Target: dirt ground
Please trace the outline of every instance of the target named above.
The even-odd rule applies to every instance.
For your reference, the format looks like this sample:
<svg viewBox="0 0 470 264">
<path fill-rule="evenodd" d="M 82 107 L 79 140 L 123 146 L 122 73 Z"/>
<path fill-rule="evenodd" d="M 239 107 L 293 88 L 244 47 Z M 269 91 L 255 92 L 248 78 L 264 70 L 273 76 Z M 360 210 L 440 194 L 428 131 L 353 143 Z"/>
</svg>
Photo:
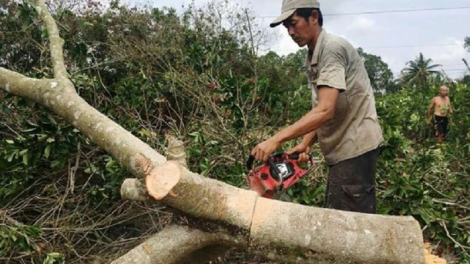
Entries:
<svg viewBox="0 0 470 264">
<path fill-rule="evenodd" d="M 280 263 L 273 263 L 272 261 L 268 261 L 261 259 L 257 257 L 249 256 L 251 255 L 241 252 L 236 251 L 231 253 L 229 258 L 222 258 L 218 261 L 211 262 L 213 264 L 217 264 L 221 263 L 228 264 L 226 263 L 248 264 L 282 264 Z M 423 247 L 425 256 L 425 264 L 457 264 L 458 262 L 457 260 L 449 256 L 444 256 L 449 260 L 446 260 L 443 255 L 442 258 L 436 255 L 440 253 L 439 250 L 435 250 L 438 249 L 430 243 L 424 243 Z"/>
</svg>

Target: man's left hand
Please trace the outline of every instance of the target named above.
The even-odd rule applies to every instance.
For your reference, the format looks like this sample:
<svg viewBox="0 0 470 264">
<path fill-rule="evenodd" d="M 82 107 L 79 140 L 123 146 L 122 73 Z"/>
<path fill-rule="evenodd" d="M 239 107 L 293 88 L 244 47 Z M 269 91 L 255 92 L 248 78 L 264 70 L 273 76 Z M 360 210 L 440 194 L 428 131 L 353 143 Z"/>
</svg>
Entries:
<svg viewBox="0 0 470 264">
<path fill-rule="evenodd" d="M 251 155 L 253 156 L 258 160 L 266 162 L 271 154 L 275 151 L 280 147 L 281 143 L 274 138 L 275 137 L 271 137 L 271 138 L 259 144 L 251 151 Z"/>
</svg>

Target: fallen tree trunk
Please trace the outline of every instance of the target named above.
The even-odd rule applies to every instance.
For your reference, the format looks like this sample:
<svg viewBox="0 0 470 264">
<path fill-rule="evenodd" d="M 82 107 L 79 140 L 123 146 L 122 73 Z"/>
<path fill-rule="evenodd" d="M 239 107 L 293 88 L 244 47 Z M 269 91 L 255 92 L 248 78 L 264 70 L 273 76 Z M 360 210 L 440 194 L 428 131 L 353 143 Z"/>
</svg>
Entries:
<svg viewBox="0 0 470 264">
<path fill-rule="evenodd" d="M 46 25 L 49 34 L 54 75 L 54 79 L 33 79 L 0 67 L 0 88 L 8 92 L 40 103 L 68 121 L 94 142 L 112 155 L 131 172 L 139 178 L 140 184 L 130 185 L 126 187 L 135 197 L 145 199 L 149 195 L 153 198 L 193 216 L 214 221 L 225 227 L 229 226 L 232 231 L 226 241 L 238 241 L 229 245 L 241 246 L 248 245 L 253 249 L 270 252 L 269 257 L 279 257 L 286 261 L 296 263 L 366 263 L 394 263 L 419 264 L 424 263 L 421 231 L 417 222 L 410 217 L 395 217 L 361 214 L 309 207 L 260 198 L 255 192 L 240 189 L 215 180 L 205 178 L 189 171 L 177 161 L 170 161 L 89 105 L 76 93 L 72 83 L 68 78 L 63 59 L 62 49 L 63 41 L 60 37 L 57 27 L 43 0 L 37 0 L 36 4 L 38 13 Z M 163 250 L 175 253 L 180 244 L 165 245 L 169 240 L 164 238 L 161 243 L 157 243 L 152 251 L 162 255 Z M 199 237 L 208 241 L 208 245 L 222 240 L 189 230 L 185 234 L 190 237 Z M 175 257 L 175 263 L 185 263 Z M 158 255 L 151 254 L 154 262 Z M 191 251 L 186 256 L 193 256 Z"/>
<path fill-rule="evenodd" d="M 159 193 L 158 197 L 152 197 L 173 207 L 181 210 L 193 216 L 212 220 L 240 228 L 240 234 L 246 233 L 245 237 L 249 240 L 250 247 L 270 252 L 273 257 L 280 256 L 283 261 L 294 263 L 360 263 L 424 263 L 424 253 L 422 248 L 423 238 L 419 224 L 411 217 L 400 217 L 366 214 L 303 206 L 259 197 L 255 192 L 239 189 L 211 179 L 204 178 L 191 172 L 173 161 L 169 161 L 153 170 L 147 176 L 147 183 L 146 187 L 150 194 Z M 163 187 L 153 184 L 165 181 L 174 183 L 163 191 L 155 191 Z M 166 196 L 160 195 L 166 192 Z"/>
<path fill-rule="evenodd" d="M 250 237 L 250 246 L 256 248 L 266 248 L 267 246 L 279 255 L 285 255 L 284 261 L 295 263 L 364 263 L 379 263 L 383 264 L 402 263 L 424 263 L 422 246 L 423 240 L 419 224 L 411 217 L 398 217 L 358 213 L 311 207 L 293 204 L 288 204 L 278 201 L 259 198 L 257 202 L 254 214 Z"/>
<path fill-rule="evenodd" d="M 424 255 L 422 247 L 423 239 L 419 224 L 411 217 L 402 217 L 366 214 L 319 208 L 294 204 L 258 197 L 255 192 L 235 188 L 213 180 L 201 177 L 181 168 L 181 175 L 176 176 L 182 180 L 173 189 L 175 196 L 169 195 L 161 201 L 196 217 L 209 219 L 240 228 L 238 232 L 243 235 L 252 251 L 265 252 L 265 256 L 273 260 L 281 260 L 288 263 L 382 263 L 386 264 L 399 263 L 424 263 Z M 196 198 L 201 202 L 191 203 Z M 188 204 L 193 204 L 189 209 Z"/>
</svg>

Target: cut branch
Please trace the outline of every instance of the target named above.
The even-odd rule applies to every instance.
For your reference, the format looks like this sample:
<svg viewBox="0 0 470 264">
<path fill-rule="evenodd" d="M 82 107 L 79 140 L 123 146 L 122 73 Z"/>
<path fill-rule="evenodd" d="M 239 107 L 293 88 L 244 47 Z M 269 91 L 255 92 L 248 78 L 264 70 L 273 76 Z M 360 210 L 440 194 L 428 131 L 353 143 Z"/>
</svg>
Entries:
<svg viewBox="0 0 470 264">
<path fill-rule="evenodd" d="M 180 163 L 183 167 L 187 167 L 186 159 L 186 155 L 184 147 L 184 143 L 176 138 L 175 136 L 169 134 L 165 136 L 168 142 L 168 148 L 167 159 L 170 160 L 174 160 Z"/>
<path fill-rule="evenodd" d="M 0 210 L 0 214 L 1 224 L 11 225 L 21 227 L 25 225 L 16 220 L 9 216 L 8 217 L 8 212 L 3 210 Z"/>
<path fill-rule="evenodd" d="M 144 186 L 140 180 L 136 179 L 125 179 L 122 185 L 120 192 L 122 199 L 134 201 L 146 201 L 150 198 Z"/>
</svg>

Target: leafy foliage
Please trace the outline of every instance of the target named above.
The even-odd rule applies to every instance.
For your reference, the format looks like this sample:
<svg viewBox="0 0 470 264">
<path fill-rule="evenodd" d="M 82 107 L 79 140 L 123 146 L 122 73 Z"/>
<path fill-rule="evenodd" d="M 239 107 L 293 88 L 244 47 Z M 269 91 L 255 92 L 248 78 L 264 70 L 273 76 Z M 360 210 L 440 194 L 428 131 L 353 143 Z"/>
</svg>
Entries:
<svg viewBox="0 0 470 264">
<path fill-rule="evenodd" d="M 466 36 L 464 40 L 465 44 L 464 42 L 464 47 L 470 50 L 470 37 L 467 36 L 467 38 Z"/>
<path fill-rule="evenodd" d="M 359 55 L 363 58 L 364 64 L 366 69 L 372 86 L 375 93 L 385 93 L 383 92 L 391 93 L 395 92 L 400 88 L 395 83 L 393 79 L 393 74 L 391 70 L 387 64 L 378 56 L 364 52 L 362 48 L 359 48 L 358 51 Z"/>
<path fill-rule="evenodd" d="M 18 226 L 0 226 L 0 238 L 1 236 L 0 245 L 0 257 L 4 257 L 10 255 L 16 251 L 26 252 L 30 254 L 37 250 L 37 246 L 34 241 L 36 239 L 40 236 L 41 232 L 40 228 L 33 226 L 26 226 L 22 227 Z"/>
<path fill-rule="evenodd" d="M 466 117 L 457 114 L 452 118 L 451 131 L 443 145 L 436 145 L 433 128 L 426 126 L 425 114 L 427 101 L 413 100 L 421 96 L 412 90 L 404 90 L 397 94 L 379 98 L 377 108 L 380 117 L 385 139 L 378 168 L 378 182 L 381 214 L 411 215 L 420 221 L 425 231 L 425 237 L 451 245 L 458 241 L 457 250 L 464 258 L 468 260 L 468 249 L 469 241 L 467 216 L 469 208 L 468 191 L 469 184 L 467 160 L 469 131 L 467 126 L 463 124 L 469 121 Z M 455 109 L 468 109 L 468 105 L 460 99 L 468 95 L 468 85 L 458 84 L 452 90 L 451 96 Z M 455 124 L 457 117 L 462 125 Z"/>
</svg>

